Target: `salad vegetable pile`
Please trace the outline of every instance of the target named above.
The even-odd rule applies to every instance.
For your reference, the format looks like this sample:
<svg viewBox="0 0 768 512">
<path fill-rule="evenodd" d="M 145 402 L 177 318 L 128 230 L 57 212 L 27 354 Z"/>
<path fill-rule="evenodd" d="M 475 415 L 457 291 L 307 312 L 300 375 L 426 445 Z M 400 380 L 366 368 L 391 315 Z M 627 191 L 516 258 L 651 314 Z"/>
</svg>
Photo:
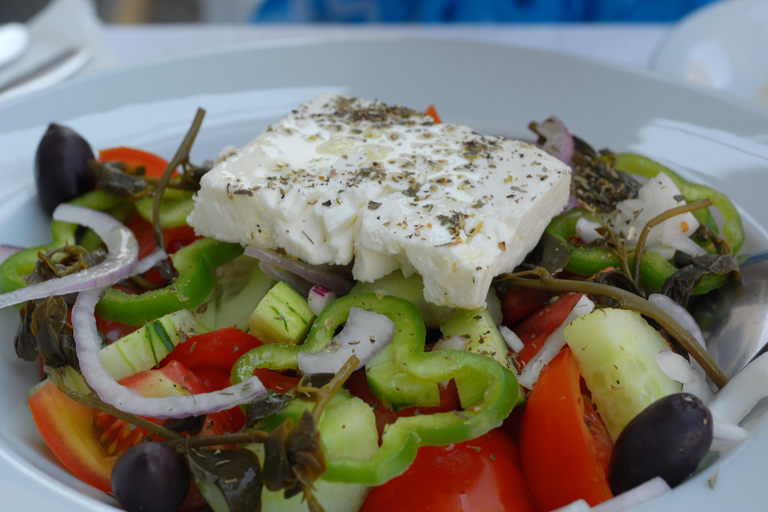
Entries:
<svg viewBox="0 0 768 512">
<path fill-rule="evenodd" d="M 626 492 L 628 507 L 667 492 L 695 472 L 707 454 L 747 435 L 737 424 L 752 406 L 727 404 L 717 388 L 733 385 L 707 351 L 698 327 L 685 309 L 691 299 L 739 278 L 738 251 L 745 239 L 739 215 L 727 197 L 639 155 L 597 151 L 554 118 L 530 125 L 536 140 L 524 145 L 543 161 L 570 165 L 570 200 L 553 218 L 537 218 L 544 232 L 525 259 L 494 279 L 483 307 L 461 308 L 425 300 L 425 277 L 406 266 L 372 282 L 354 282 L 351 265 L 307 263 L 282 248 L 248 246 L 201 236 L 187 222 L 214 167 L 240 157 L 236 150 L 223 152 L 218 162 L 191 163 L 188 155 L 204 119 L 200 110 L 171 161 L 138 149 L 121 147 L 93 151 L 81 134 L 52 123 L 40 142 L 34 167 L 40 205 L 52 216 L 50 245 L 25 249 L 7 248 L 0 270 L 0 307 L 20 305 L 20 325 L 13 341 L 19 358 L 42 364 L 42 381 L 27 393 L 35 425 L 52 452 L 77 478 L 115 497 L 124 509 L 165 512 L 207 505 L 217 512 L 262 510 L 363 511 L 415 510 L 550 511 L 583 500 L 591 507 Z M 345 110 L 341 114 L 376 131 L 389 129 L 387 115 L 411 127 L 441 124 L 433 106 L 425 114 L 377 103 L 362 110 Z M 437 217 L 453 239 L 444 250 L 492 231 L 463 213 Z M 485 138 L 465 144 L 461 158 L 491 165 L 500 142 Z M 396 194 L 412 202 L 426 201 L 439 187 L 406 180 Z M 270 179 L 285 199 L 280 182 L 292 178 L 280 163 Z M 378 173 L 375 150 L 368 149 L 365 180 Z M 523 234 L 491 241 L 504 254 Z M 227 187 L 229 199 L 253 196 L 256 189 Z M 510 175 L 511 197 L 533 201 Z M 492 196 L 472 197 L 471 207 L 479 210 L 494 200 Z M 383 201 L 370 199 L 364 208 L 384 216 Z M 544 182 L 555 174 L 527 177 Z M 347 109 L 355 100 L 338 100 Z"/>
</svg>

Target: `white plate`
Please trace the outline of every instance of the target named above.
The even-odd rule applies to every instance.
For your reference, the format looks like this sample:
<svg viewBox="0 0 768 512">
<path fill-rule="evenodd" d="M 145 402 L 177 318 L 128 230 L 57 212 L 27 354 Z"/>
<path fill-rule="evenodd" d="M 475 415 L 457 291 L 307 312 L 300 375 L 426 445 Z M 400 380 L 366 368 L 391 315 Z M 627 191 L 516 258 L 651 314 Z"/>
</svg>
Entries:
<svg viewBox="0 0 768 512">
<path fill-rule="evenodd" d="M 768 247 L 768 207 L 765 200 L 768 180 L 768 117 L 700 88 L 683 87 L 648 73 L 634 72 L 557 54 L 463 42 L 431 41 L 304 41 L 297 44 L 234 48 L 91 75 L 0 106 L 0 242 L 27 246 L 47 242 L 47 221 L 35 203 L 32 170 L 35 147 L 49 121 L 64 123 L 78 130 L 96 147 L 135 145 L 170 157 L 199 105 L 209 110 L 193 154 L 193 161 L 212 157 L 226 144 L 241 145 L 286 111 L 321 91 L 334 90 L 420 108 L 435 103 L 444 120 L 467 124 L 490 133 L 523 135 L 528 122 L 556 114 L 576 133 L 596 146 L 641 152 L 701 181 L 706 181 L 736 199 L 742 207 L 749 239 L 746 250 Z M 7 334 L 0 348 L 0 487 L 4 510 L 58 511 L 108 510 L 112 501 L 73 478 L 52 457 L 37 434 L 28 410 L 24 391 L 35 383 L 36 365 L 20 362 L 14 355 L 11 340 L 18 313 L 12 309 L 0 311 L 0 328 Z M 637 510 L 762 510 L 768 493 L 763 474 L 768 454 L 768 430 L 763 427 L 768 418 L 757 416 L 748 426 L 758 432 L 752 439 L 661 500 L 646 505 Z M 706 481 L 719 470 L 714 492 Z"/>
<path fill-rule="evenodd" d="M 724 2 L 718 2 L 696 11 L 681 22 L 663 42 L 652 64 L 652 68 L 658 71 L 683 78 L 689 81 L 721 90 L 768 108 L 768 3 L 764 0 L 732 0 Z"/>
</svg>

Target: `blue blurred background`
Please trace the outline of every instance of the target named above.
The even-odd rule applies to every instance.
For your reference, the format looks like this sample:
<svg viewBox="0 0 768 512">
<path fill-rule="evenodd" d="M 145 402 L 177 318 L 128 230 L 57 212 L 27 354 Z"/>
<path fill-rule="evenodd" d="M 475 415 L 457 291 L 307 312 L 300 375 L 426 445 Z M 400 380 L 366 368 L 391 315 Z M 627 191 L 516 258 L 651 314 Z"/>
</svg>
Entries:
<svg viewBox="0 0 768 512">
<path fill-rule="evenodd" d="M 529 23 L 625 22 L 675 22 L 695 9 L 718 0 L 89 0 L 94 3 L 101 19 L 108 23 L 350 23 L 422 23 L 467 22 Z M 0 0 L 0 21 L 25 21 L 50 0 Z"/>
<path fill-rule="evenodd" d="M 671 22 L 676 21 L 691 11 L 714 0 L 264 0 L 254 11 L 253 19 L 257 22 L 314 22 L 353 23 L 376 22 L 380 23 L 407 22 L 433 23 L 450 22 Z"/>
</svg>

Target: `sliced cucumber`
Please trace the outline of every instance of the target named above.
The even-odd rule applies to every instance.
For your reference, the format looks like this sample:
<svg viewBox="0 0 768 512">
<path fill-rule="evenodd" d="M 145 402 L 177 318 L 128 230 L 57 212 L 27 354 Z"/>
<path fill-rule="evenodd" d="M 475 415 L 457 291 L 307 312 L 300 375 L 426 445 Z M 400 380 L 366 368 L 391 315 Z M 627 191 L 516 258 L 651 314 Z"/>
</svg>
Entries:
<svg viewBox="0 0 768 512">
<path fill-rule="evenodd" d="M 265 274 L 259 267 L 259 261 L 248 256 L 242 255 L 214 270 L 216 281 L 214 288 L 206 301 L 196 312 L 197 321 L 196 332 L 200 333 L 213 331 L 222 328 L 232 326 L 242 330 L 248 330 L 250 317 L 258 304 L 275 284 L 274 280 Z"/>
<path fill-rule="evenodd" d="M 461 336 L 468 340 L 464 350 L 484 355 L 493 359 L 508 369 L 513 370 L 513 364 L 507 357 L 509 350 L 498 329 L 491 313 L 488 309 L 479 309 L 467 310 L 459 309 L 447 320 L 440 327 L 443 337 Z M 455 381 L 461 402 L 462 407 L 466 408 L 482 401 L 485 388 L 485 384 L 469 378 L 457 377 Z"/>
<path fill-rule="evenodd" d="M 681 391 L 681 384 L 669 378 L 655 361 L 659 352 L 670 348 L 666 340 L 635 311 L 606 308 L 594 311 L 571 322 L 564 330 L 564 337 L 576 358 L 597 410 L 604 421 L 613 441 L 630 421 L 651 403 L 667 395 Z"/>
<path fill-rule="evenodd" d="M 449 338 L 456 335 L 465 337 L 467 342 L 465 350 L 487 356 L 495 360 L 508 369 L 513 370 L 513 365 L 507 357 L 509 349 L 500 333 L 492 316 L 488 309 L 459 309 L 447 320 L 439 326 L 444 338 Z"/>
<path fill-rule="evenodd" d="M 116 381 L 142 371 L 156 367 L 163 358 L 177 345 L 186 339 L 187 335 L 195 325 L 195 315 L 187 310 L 180 310 L 164 316 L 150 323 L 130 334 L 101 349 L 100 358 L 106 370 Z"/>
<path fill-rule="evenodd" d="M 364 459 L 373 456 L 378 449 L 378 434 L 373 410 L 359 398 L 353 397 L 345 391 L 341 391 L 333 397 L 324 411 L 318 424 L 324 451 L 328 457 L 338 457 Z M 370 488 L 366 485 L 327 481 L 321 478 L 316 481 L 314 494 L 325 510 L 336 512 L 355 512 L 359 510 Z M 307 506 L 300 494 L 286 501 L 282 492 L 271 492 L 265 489 L 262 492 L 262 510 L 273 512 L 306 512 Z M 281 412 L 267 419 L 259 428 L 270 431 L 289 417 L 297 421 L 303 411 L 312 407 L 313 403 L 294 400 Z M 264 460 L 263 445 L 254 444 L 247 447 L 257 454 L 260 460 Z M 206 489 L 201 489 L 206 496 Z M 217 511 L 226 509 L 213 508 Z"/>
<path fill-rule="evenodd" d="M 338 482 L 330 482 L 319 478 L 314 484 L 313 494 L 327 512 L 356 512 L 360 509 L 370 489 L 367 485 Z M 265 487 L 262 491 L 262 505 L 261 510 L 265 512 L 308 512 L 307 504 L 301 493 L 289 499 L 285 499 L 282 491 L 269 491 Z M 253 450 L 262 461 L 264 454 L 263 445 L 252 445 L 248 448 Z M 214 512 L 220 512 L 215 507 Z"/>
<path fill-rule="evenodd" d="M 277 343 L 298 345 L 303 342 L 310 329 L 315 316 L 308 305 L 307 300 L 286 283 L 282 281 L 274 285 L 259 303 L 249 320 L 250 332 L 264 343 Z"/>
<path fill-rule="evenodd" d="M 189 310 L 181 310 L 164 316 L 121 338 L 100 350 L 99 356 L 106 370 L 116 381 L 146 370 L 152 369 L 180 343 L 185 340 L 195 326 L 195 316 Z M 91 389 L 80 374 L 74 368 L 67 366 L 64 370 L 63 382 L 69 388 L 80 393 L 90 393 Z M 31 397 L 46 381 L 44 381 L 27 391 L 27 395 Z"/>
</svg>

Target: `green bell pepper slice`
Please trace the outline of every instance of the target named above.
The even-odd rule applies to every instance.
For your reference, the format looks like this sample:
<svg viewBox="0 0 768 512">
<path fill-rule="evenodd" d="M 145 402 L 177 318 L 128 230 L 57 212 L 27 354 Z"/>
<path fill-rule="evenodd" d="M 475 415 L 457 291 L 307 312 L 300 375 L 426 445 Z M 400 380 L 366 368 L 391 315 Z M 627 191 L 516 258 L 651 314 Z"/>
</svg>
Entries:
<svg viewBox="0 0 768 512">
<path fill-rule="evenodd" d="M 199 239 L 169 256 L 178 274 L 176 278 L 166 287 L 136 295 L 131 295 L 114 288 L 108 288 L 96 308 L 97 313 L 106 320 L 121 322 L 130 325 L 142 325 L 159 317 L 181 309 L 193 310 L 202 305 L 215 285 L 215 279 L 211 270 L 232 260 L 243 253 L 243 248 L 238 244 L 226 243 L 207 238 Z"/>
<path fill-rule="evenodd" d="M 186 225 L 186 218 L 192 211 L 194 207 L 193 195 L 193 191 L 170 189 L 166 189 L 163 194 L 160 209 L 160 225 L 161 229 L 167 229 Z M 135 202 L 137 213 L 145 220 L 151 223 L 153 219 L 154 196 L 147 196 Z"/>
<path fill-rule="evenodd" d="M 66 245 L 75 243 L 75 237 L 78 226 L 75 224 L 53 220 L 50 225 L 51 239 L 50 243 L 42 246 L 25 249 L 18 252 L 6 259 L 0 267 L 0 293 L 5 293 L 27 286 L 25 276 L 33 272 L 39 253 L 62 247 Z M 107 211 L 125 206 L 126 201 L 102 191 L 97 190 L 85 194 L 71 201 L 72 204 L 89 208 L 100 211 Z M 85 248 L 90 250 L 94 249 L 100 245 L 100 241 L 97 236 L 98 243 L 95 239 Z"/>
<path fill-rule="evenodd" d="M 166 287 L 137 295 L 130 295 L 110 287 L 97 306 L 97 313 L 106 320 L 121 322 L 130 325 L 142 325 L 179 309 L 195 309 L 205 301 L 214 286 L 213 269 L 230 261 L 244 252 L 240 245 L 220 242 L 210 239 L 200 239 L 170 256 L 178 277 Z M 33 272 L 39 253 L 74 243 L 78 225 L 54 220 L 51 224 L 51 243 L 38 247 L 22 250 L 9 257 L 0 267 L 0 292 L 4 293 L 26 286 L 25 276 Z M 114 213 L 121 221 L 133 214 L 133 203 L 96 189 L 73 200 L 71 204 Z M 84 239 L 87 249 L 94 249 L 102 243 L 95 234 L 85 234 Z"/>
<path fill-rule="evenodd" d="M 338 328 L 347 320 L 351 306 L 386 315 L 396 324 L 396 331 L 391 343 L 397 362 L 409 373 L 432 384 L 451 378 L 474 387 L 480 385 L 485 388 L 482 401 L 464 410 L 399 418 L 385 429 L 379 448 L 371 457 L 364 459 L 328 455 L 326 480 L 375 485 L 379 485 L 404 472 L 414 460 L 419 446 L 451 444 L 471 440 L 499 426 L 515 406 L 524 399 L 513 373 L 489 357 L 465 351 L 449 350 L 434 352 L 424 352 L 426 329 L 418 309 L 408 301 L 391 296 L 382 296 L 372 293 L 349 295 L 339 298 L 324 309 L 316 319 L 304 343 L 300 345 L 269 344 L 258 347 L 244 354 L 233 367 L 232 383 L 240 382 L 252 376 L 255 369 L 298 370 L 298 353 L 303 352 L 319 352 L 329 344 Z"/>
</svg>

